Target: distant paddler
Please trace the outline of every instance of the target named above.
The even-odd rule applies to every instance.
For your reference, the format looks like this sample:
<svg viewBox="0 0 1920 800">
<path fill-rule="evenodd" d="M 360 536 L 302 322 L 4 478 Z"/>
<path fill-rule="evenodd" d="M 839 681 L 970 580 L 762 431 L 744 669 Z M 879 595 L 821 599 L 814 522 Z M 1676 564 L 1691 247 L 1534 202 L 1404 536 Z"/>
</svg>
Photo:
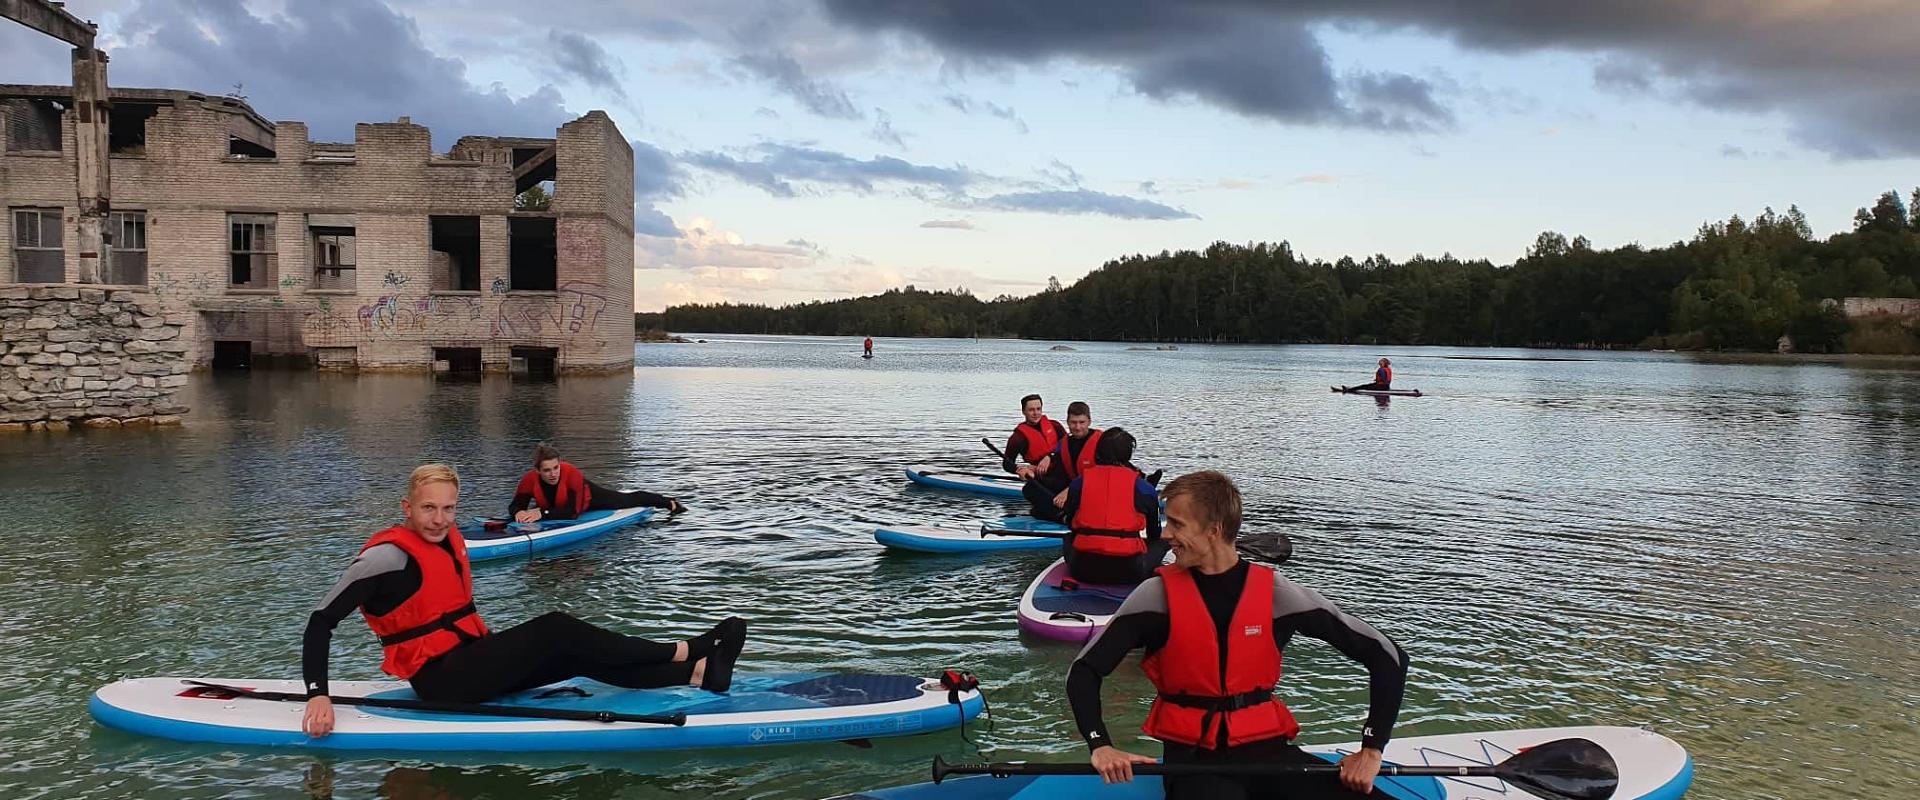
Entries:
<svg viewBox="0 0 1920 800">
<path fill-rule="evenodd" d="M 642 490 L 622 492 L 602 486 L 587 479 L 576 467 L 562 460 L 559 451 L 545 441 L 535 447 L 532 458 L 535 468 L 523 475 L 510 505 L 509 514 L 516 522 L 531 523 L 547 520 L 575 519 L 589 511 L 645 507 L 660 508 L 676 515 L 686 508 L 675 499 Z"/>
<path fill-rule="evenodd" d="M 864 339 L 864 352 L 863 357 L 870 358 L 873 356 L 874 341 L 870 335 Z"/>
<path fill-rule="evenodd" d="M 1379 359 L 1373 382 L 1367 384 L 1349 387 L 1345 386 L 1340 387 L 1340 391 L 1349 393 L 1364 391 L 1391 391 L 1393 373 L 1390 360 L 1384 357 Z"/>
</svg>

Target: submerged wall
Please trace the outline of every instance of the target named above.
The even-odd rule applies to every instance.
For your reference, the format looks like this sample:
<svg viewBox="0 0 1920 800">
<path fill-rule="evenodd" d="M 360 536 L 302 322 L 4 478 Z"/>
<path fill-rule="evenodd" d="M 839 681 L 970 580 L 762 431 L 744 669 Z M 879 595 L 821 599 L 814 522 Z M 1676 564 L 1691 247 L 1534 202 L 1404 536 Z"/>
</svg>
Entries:
<svg viewBox="0 0 1920 800">
<path fill-rule="evenodd" d="M 178 423 L 186 408 L 176 404 L 175 395 L 187 382 L 189 344 L 181 338 L 185 315 L 163 313 L 160 301 L 144 289 L 107 289 L 66 285 L 0 287 L 0 431 L 63 430 L 77 424 L 95 428 Z"/>
</svg>

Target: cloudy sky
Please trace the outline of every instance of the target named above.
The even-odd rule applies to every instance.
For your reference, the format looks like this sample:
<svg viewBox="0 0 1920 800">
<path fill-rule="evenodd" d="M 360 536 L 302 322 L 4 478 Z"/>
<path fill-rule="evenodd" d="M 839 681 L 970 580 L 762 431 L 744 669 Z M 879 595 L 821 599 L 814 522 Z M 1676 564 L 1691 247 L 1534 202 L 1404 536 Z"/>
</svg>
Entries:
<svg viewBox="0 0 1920 800">
<path fill-rule="evenodd" d="M 101 24 L 114 84 L 242 93 L 267 118 L 307 120 L 319 140 L 351 141 L 353 123 L 409 117 L 432 127 L 439 147 L 466 133 L 549 136 L 558 124 L 594 108 L 608 111 L 636 146 L 638 309 L 692 301 L 783 302 L 844 297 L 911 283 L 927 288 L 965 287 L 982 296 L 1035 292 L 1053 275 L 1068 283 L 1111 257 L 1231 241 L 1286 240 L 1307 257 L 1438 254 L 1512 261 L 1542 229 L 1585 235 L 1601 246 L 1682 240 L 1704 221 L 1798 203 L 1821 235 L 1839 230 L 1880 191 L 1920 185 L 1920 20 L 1909 0 L 1625 0 L 1584 4 L 1415 0 L 702 0 L 438 0 L 72 2 L 68 8 Z M 65 46 L 0 22 L 0 82 L 67 82 Z"/>
</svg>

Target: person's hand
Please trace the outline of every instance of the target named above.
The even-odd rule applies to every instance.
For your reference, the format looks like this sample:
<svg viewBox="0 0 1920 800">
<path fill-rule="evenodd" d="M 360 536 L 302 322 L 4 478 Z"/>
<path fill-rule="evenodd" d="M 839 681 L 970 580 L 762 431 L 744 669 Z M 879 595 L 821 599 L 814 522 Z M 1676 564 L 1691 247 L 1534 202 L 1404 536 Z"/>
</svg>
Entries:
<svg viewBox="0 0 1920 800">
<path fill-rule="evenodd" d="M 1031 465 L 1021 465 L 1015 471 L 1016 476 L 1022 480 L 1031 480 L 1037 472 Z"/>
<path fill-rule="evenodd" d="M 1155 764 L 1154 759 L 1123 751 L 1108 745 L 1099 747 L 1091 753 L 1090 762 L 1107 784 L 1131 782 L 1133 776 L 1133 764 Z"/>
<path fill-rule="evenodd" d="M 1054 499 L 1054 505 L 1059 508 L 1064 508 L 1066 505 L 1069 498 L 1069 492 L 1063 489 Z"/>
<path fill-rule="evenodd" d="M 1350 791 L 1361 794 L 1366 794 L 1372 791 L 1373 783 L 1380 771 L 1382 759 L 1382 751 L 1371 748 L 1363 748 L 1344 757 L 1339 761 L 1341 782 Z"/>
<path fill-rule="evenodd" d="M 1043 473 L 1050 470 L 1051 462 L 1051 456 L 1049 455 L 1044 457 L 1038 462 L 1031 466 L 1037 473 Z"/>
<path fill-rule="evenodd" d="M 520 523 L 536 523 L 541 521 L 542 517 L 541 511 L 536 508 L 529 508 L 516 513 L 514 516 L 514 521 Z"/>
<path fill-rule="evenodd" d="M 334 729 L 334 713 L 330 697 L 323 695 L 312 697 L 307 701 L 302 723 L 302 729 L 309 737 L 318 738 L 328 735 Z"/>
</svg>

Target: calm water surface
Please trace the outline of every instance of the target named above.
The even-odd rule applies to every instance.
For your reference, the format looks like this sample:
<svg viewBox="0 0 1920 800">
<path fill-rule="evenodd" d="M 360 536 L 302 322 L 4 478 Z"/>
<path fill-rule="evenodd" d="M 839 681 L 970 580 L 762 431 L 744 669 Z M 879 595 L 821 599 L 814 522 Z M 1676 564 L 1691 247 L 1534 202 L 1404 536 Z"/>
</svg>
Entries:
<svg viewBox="0 0 1920 800">
<path fill-rule="evenodd" d="M 744 667 L 929 672 L 960 665 L 988 680 L 996 724 L 968 732 L 996 758 L 1083 757 L 1062 693 L 1072 649 L 1019 638 L 1013 616 L 1017 593 L 1049 557 L 916 558 L 885 554 L 869 537 L 875 523 L 968 523 L 1014 510 L 1001 502 L 909 488 L 898 468 L 911 463 L 991 469 L 981 436 L 1005 437 L 1022 393 L 1041 391 L 1057 417 L 1074 398 L 1092 403 L 1096 425 L 1124 424 L 1140 438 L 1142 466 L 1227 471 L 1247 492 L 1249 528 L 1290 532 L 1298 555 L 1285 569 L 1399 640 L 1414 662 L 1400 735 L 1557 724 L 1646 724 L 1686 744 L 1698 763 L 1694 798 L 1920 797 L 1920 370 L 1910 363 L 1714 360 L 1674 355 L 1317 347 L 1184 347 L 1174 353 L 1013 341 L 884 341 L 866 363 L 855 340 L 710 335 L 705 345 L 638 345 L 633 375 L 539 383 L 285 373 L 196 377 L 184 429 L 0 437 L 0 492 L 11 520 L 0 541 L 0 798 L 388 797 L 392 798 L 813 797 L 920 780 L 928 758 L 973 753 L 957 732 L 847 745 L 649 755 L 596 754 L 415 760 L 186 745 L 100 730 L 85 713 L 91 690 L 130 674 L 296 678 L 303 621 L 366 536 L 397 518 L 397 492 L 412 465 L 442 459 L 462 469 L 469 512 L 502 509 L 533 442 L 551 438 L 593 478 L 681 496 L 692 513 L 557 556 L 478 567 L 478 603 L 497 626 L 553 609 L 663 639 L 701 630 L 712 616 L 739 613 L 755 625 Z M 1364 707 L 1365 676 L 1328 647 L 1305 640 L 1288 651 L 1287 694 L 1313 742 L 1354 739 Z M 1364 382 L 1380 354 L 1394 357 L 1399 383 L 1432 396 L 1386 402 L 1329 394 L 1327 384 Z M 378 647 L 356 620 L 335 637 L 335 677 L 375 677 Z M 1132 730 L 1144 715 L 1145 680 L 1128 667 L 1108 688 L 1114 731 Z M 1593 359 L 1556 362 L 1449 358 L 1492 355 Z"/>
</svg>

